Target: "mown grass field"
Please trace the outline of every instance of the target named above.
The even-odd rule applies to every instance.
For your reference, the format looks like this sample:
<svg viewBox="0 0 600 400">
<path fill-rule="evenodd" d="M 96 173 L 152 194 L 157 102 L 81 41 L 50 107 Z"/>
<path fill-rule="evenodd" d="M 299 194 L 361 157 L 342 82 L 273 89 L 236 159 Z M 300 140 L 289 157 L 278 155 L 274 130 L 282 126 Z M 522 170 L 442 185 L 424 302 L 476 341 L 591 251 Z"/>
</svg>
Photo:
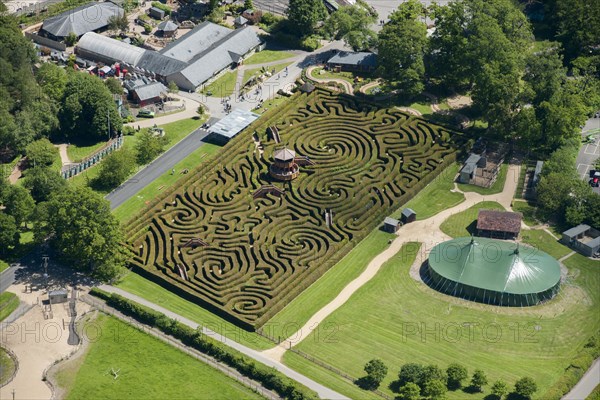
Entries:
<svg viewBox="0 0 600 400">
<path fill-rule="evenodd" d="M 16 366 L 13 360 L 4 349 L 0 346 L 0 386 L 5 384 L 12 376 L 15 370 Z"/>
<path fill-rule="evenodd" d="M 19 300 L 17 296 L 13 293 L 9 292 L 4 292 L 0 294 L 0 322 L 6 318 L 17 308 L 19 304 Z"/>
<path fill-rule="evenodd" d="M 541 223 L 536 216 L 537 207 L 533 206 L 528 202 L 524 200 L 513 200 L 512 207 L 513 211 L 517 212 L 521 212 L 523 215 L 523 220 L 528 226 L 532 227 L 540 224 Z"/>
<path fill-rule="evenodd" d="M 262 69 L 262 67 L 256 67 L 258 68 L 246 69 L 244 72 L 243 81 L 242 79 L 242 84 L 244 84 L 249 81 L 254 75 L 259 76 Z M 275 70 L 274 74 L 278 74 L 288 66 L 292 64 L 293 63 L 282 63 L 280 64 L 275 65 L 271 66 L 265 68 L 270 71 Z"/>
<path fill-rule="evenodd" d="M 0 273 L 9 268 L 9 264 L 6 262 L 2 260 L 0 260 Z"/>
<path fill-rule="evenodd" d="M 479 210 L 483 209 L 492 210 L 504 210 L 503 206 L 496 202 L 486 201 L 476 204 L 468 209 L 451 216 L 440 225 L 440 228 L 443 232 L 452 237 L 460 237 L 469 236 L 472 234 L 476 234 L 476 224 Z"/>
<path fill-rule="evenodd" d="M 458 183 L 457 187 L 464 192 L 475 192 L 483 195 L 487 195 L 496 194 L 502 192 L 507 177 L 508 165 L 506 163 L 501 165 L 500 170 L 498 176 L 496 180 L 492 186 L 488 188 L 480 187 L 475 185 Z M 515 179 L 512 176 L 511 179 Z"/>
<path fill-rule="evenodd" d="M 521 230 L 521 237 L 524 242 L 549 254 L 555 258 L 559 259 L 570 253 L 572 250 L 561 244 L 557 240 L 544 230 L 534 230 Z"/>
<path fill-rule="evenodd" d="M 91 144 L 81 144 L 71 143 L 67 148 L 67 153 L 71 162 L 77 163 L 81 161 L 94 153 L 107 143 L 102 141 L 97 143 Z"/>
<path fill-rule="evenodd" d="M 234 93 L 237 77 L 237 70 L 235 70 L 226 72 L 218 78 L 209 84 L 204 86 L 204 87 L 201 91 L 202 94 L 209 95 L 215 97 L 225 97 L 229 96 Z"/>
<path fill-rule="evenodd" d="M 244 64 L 247 65 L 260 64 L 272 62 L 290 58 L 295 56 L 295 54 L 290 52 L 273 50 L 261 50 L 263 51 L 257 52 L 245 60 L 244 59 Z"/>
<path fill-rule="evenodd" d="M 363 365 L 372 358 L 381 358 L 390 370 L 380 389 L 394 396 L 388 386 L 395 380 L 402 364 L 409 362 L 436 364 L 444 368 L 452 362 L 462 362 L 471 373 L 477 368 L 484 370 L 490 382 L 502 378 L 512 387 L 515 380 L 523 376 L 532 376 L 540 387 L 535 398 L 543 398 L 543 394 L 567 367 L 571 359 L 600 326 L 597 316 L 598 303 L 600 299 L 600 262 L 591 261 L 583 263 L 575 258 L 569 268 L 569 284 L 564 287 L 558 297 L 545 305 L 521 309 L 496 307 L 463 301 L 438 293 L 409 276 L 409 270 L 418 248 L 417 244 L 407 244 L 400 252 L 384 265 L 375 277 L 356 292 L 348 301 L 325 320 L 296 348 L 357 378 L 364 376 Z M 284 362 L 319 382 L 330 384 L 332 388 L 352 398 L 362 398 L 348 382 L 296 355 L 288 352 L 284 357 Z M 490 393 L 488 386 L 483 394 L 471 394 L 460 391 L 447 393 L 449 399 L 479 399 Z"/>
<path fill-rule="evenodd" d="M 63 370 L 57 373 L 58 384 L 67 386 L 67 399 L 122 399 L 127 398 L 172 399 L 184 398 L 189 399 L 260 399 L 260 396 L 215 369 L 167 344 L 112 317 L 102 315 L 88 323 L 94 327 L 87 332 L 102 332 L 96 341 L 90 343 L 85 355 L 85 359 L 72 368 L 67 364 Z M 111 369 L 120 370 L 118 380 L 111 375 Z"/>
<path fill-rule="evenodd" d="M 399 219 L 403 208 L 407 207 L 412 209 L 416 212 L 418 220 L 426 219 L 444 210 L 452 207 L 464 201 L 464 194 L 457 192 L 450 192 L 454 187 L 454 178 L 460 168 L 460 164 L 454 163 L 448 167 L 438 176 L 412 199 L 407 202 L 404 206 L 396 211 L 392 216 Z"/>
</svg>

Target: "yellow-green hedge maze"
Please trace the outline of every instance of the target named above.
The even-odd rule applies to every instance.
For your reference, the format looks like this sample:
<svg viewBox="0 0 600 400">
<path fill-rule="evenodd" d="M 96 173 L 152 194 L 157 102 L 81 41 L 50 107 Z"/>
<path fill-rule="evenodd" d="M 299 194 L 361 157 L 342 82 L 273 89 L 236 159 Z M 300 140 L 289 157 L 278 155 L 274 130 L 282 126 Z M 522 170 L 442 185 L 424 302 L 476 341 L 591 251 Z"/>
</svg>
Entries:
<svg viewBox="0 0 600 400">
<path fill-rule="evenodd" d="M 332 266 L 393 210 L 401 206 L 455 158 L 456 141 L 461 137 L 446 129 L 393 109 L 383 109 L 350 96 L 333 94 L 321 88 L 309 95 L 297 94 L 287 106 L 262 118 L 227 144 L 217 158 L 191 174 L 182 186 L 160 198 L 128 226 L 128 243 L 135 254 L 132 262 L 138 271 L 248 329 L 258 328 Z M 269 125 L 278 126 L 282 143 L 295 150 L 298 156 L 308 156 L 316 165 L 302 166 L 300 176 L 290 183 L 273 182 L 267 173 L 273 152 L 279 146 L 267 137 L 266 130 Z M 270 194 L 253 200 L 253 192 L 269 183 L 286 190 L 282 198 Z M 265 148 L 262 158 L 252 139 L 255 130 Z M 324 220 L 327 209 L 333 211 L 333 224 L 329 228 Z M 192 239 L 209 244 L 180 247 Z"/>
</svg>

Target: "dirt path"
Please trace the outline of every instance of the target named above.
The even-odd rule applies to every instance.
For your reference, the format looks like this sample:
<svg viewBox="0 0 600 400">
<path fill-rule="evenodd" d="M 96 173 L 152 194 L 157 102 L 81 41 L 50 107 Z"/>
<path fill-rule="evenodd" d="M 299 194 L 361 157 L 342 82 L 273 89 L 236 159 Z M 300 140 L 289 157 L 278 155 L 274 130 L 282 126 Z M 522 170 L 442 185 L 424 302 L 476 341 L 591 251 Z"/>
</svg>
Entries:
<svg viewBox="0 0 600 400">
<path fill-rule="evenodd" d="M 510 211 L 511 202 L 515 192 L 520 170 L 520 165 L 510 165 L 508 170 L 504 188 L 502 192 L 494 195 L 483 195 L 473 192 L 465 192 L 465 201 L 451 208 L 445 210 L 427 219 L 418 221 L 402 226 L 398 232 L 397 237 L 388 248 L 374 258 L 360 275 L 346 286 L 333 300 L 318 311 L 306 322 L 302 328 L 290 336 L 279 345 L 263 352 L 266 357 L 279 361 L 287 349 L 296 345 L 306 338 L 311 331 L 326 318 L 345 303 L 356 291 L 376 275 L 382 265 L 397 253 L 406 242 L 422 242 L 421 257 L 426 257 L 431 249 L 437 244 L 450 238 L 440 230 L 440 224 L 453 214 L 461 212 L 482 201 L 496 201 Z"/>
<path fill-rule="evenodd" d="M 321 66 L 316 65 L 308 68 L 306 72 L 307 76 L 315 81 L 319 83 L 328 84 L 326 83 L 332 82 L 340 84 L 344 87 L 345 92 L 353 96 L 354 92 L 352 85 L 348 82 L 342 79 L 328 78 L 317 78 L 312 75 L 314 69 Z"/>
<path fill-rule="evenodd" d="M 73 164 L 68 155 L 67 148 L 68 148 L 68 144 L 59 144 L 54 146 L 58 148 L 61 161 L 63 167 L 67 165 Z"/>
<path fill-rule="evenodd" d="M 21 168 L 25 158 L 21 158 L 14 167 L 10 174 L 8 178 L 10 184 L 14 184 L 18 181 L 17 180 L 21 178 L 22 174 L 22 170 Z"/>
</svg>

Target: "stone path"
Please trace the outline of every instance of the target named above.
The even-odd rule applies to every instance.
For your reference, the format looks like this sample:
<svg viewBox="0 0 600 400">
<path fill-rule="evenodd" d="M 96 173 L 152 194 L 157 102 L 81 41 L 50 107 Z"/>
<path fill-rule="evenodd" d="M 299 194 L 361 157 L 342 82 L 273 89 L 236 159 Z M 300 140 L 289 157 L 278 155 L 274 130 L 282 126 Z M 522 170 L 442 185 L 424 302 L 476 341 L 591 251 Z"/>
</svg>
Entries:
<svg viewBox="0 0 600 400">
<path fill-rule="evenodd" d="M 153 127 L 155 125 L 159 126 L 184 119 L 194 118 L 199 117 L 197 110 L 201 103 L 193 98 L 185 97 L 179 94 L 170 93 L 169 96 L 177 99 L 183 103 L 184 110 L 160 117 L 151 118 L 124 124 L 127 126 L 145 128 Z"/>
<path fill-rule="evenodd" d="M 383 264 L 396 254 L 406 242 L 421 242 L 423 246 L 420 252 L 424 258 L 435 245 L 450 238 L 440 230 L 440 224 L 453 214 L 461 212 L 482 201 L 494 201 L 499 203 L 508 210 L 511 210 L 511 204 L 516 188 L 520 171 L 520 165 L 509 165 L 504 188 L 501 193 L 490 195 L 483 195 L 473 192 L 465 192 L 465 201 L 451 208 L 445 210 L 427 219 L 418 221 L 402 226 L 397 233 L 398 237 L 392 242 L 388 248 L 374 258 L 360 275 L 346 286 L 333 300 L 318 311 L 296 332 L 291 335 L 279 345 L 267 350 L 263 351 L 263 355 L 279 362 L 285 351 L 301 342 L 314 328 L 345 303 L 356 291 L 375 276 Z"/>
<path fill-rule="evenodd" d="M 348 82 L 346 80 L 333 78 L 318 78 L 312 75 L 313 71 L 320 66 L 316 65 L 308 68 L 306 72 L 307 76 L 319 83 L 326 84 L 332 82 L 340 84 L 344 87 L 345 92 L 353 96 L 354 92 L 352 85 Z"/>
</svg>

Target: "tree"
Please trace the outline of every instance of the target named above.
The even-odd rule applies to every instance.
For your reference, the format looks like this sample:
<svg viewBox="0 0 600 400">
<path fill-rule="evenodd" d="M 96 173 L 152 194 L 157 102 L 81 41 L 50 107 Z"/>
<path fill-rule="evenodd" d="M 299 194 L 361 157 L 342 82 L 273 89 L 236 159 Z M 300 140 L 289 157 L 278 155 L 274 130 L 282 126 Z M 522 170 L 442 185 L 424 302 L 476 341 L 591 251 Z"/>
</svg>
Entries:
<svg viewBox="0 0 600 400">
<path fill-rule="evenodd" d="M 167 142 L 166 137 L 157 137 L 153 135 L 150 131 L 144 130 L 139 136 L 138 140 L 135 146 L 137 163 L 140 165 L 144 165 L 150 162 L 156 158 L 160 153 L 162 153 Z"/>
<path fill-rule="evenodd" d="M 446 371 L 447 373 L 447 385 L 449 389 L 454 390 L 459 389 L 462 385 L 462 383 L 468 376 L 467 368 L 460 364 L 456 363 L 453 363 L 448 366 Z"/>
<path fill-rule="evenodd" d="M 14 219 L 11 215 L 9 215 L 2 211 L 0 211 L 0 254 L 5 256 L 8 252 L 8 249 L 18 244 L 19 240 L 19 231 Z"/>
<path fill-rule="evenodd" d="M 36 77 L 37 81 L 44 91 L 51 99 L 58 103 L 62 100 L 68 79 L 65 69 L 51 63 L 42 63 L 42 64 L 36 73 Z"/>
<path fill-rule="evenodd" d="M 346 44 L 353 48 L 354 52 L 366 49 L 375 44 L 376 34 L 370 29 L 370 25 L 376 22 L 376 16 L 370 14 L 366 9 L 359 5 L 354 6 L 349 6 L 341 7 L 332 14 L 326 22 L 325 27 L 325 31 L 330 39 L 340 40 L 344 40 Z"/>
<path fill-rule="evenodd" d="M 8 188 L 7 192 L 4 196 L 4 200 L 3 202 L 6 208 L 5 212 L 14 218 L 15 222 L 18 227 L 25 223 L 25 225 L 29 221 L 35 207 L 35 203 L 28 190 L 22 187 L 13 185 Z"/>
<path fill-rule="evenodd" d="M 520 379 L 515 383 L 515 392 L 519 395 L 525 398 L 530 398 L 537 390 L 537 385 L 534 380 L 530 377 L 524 377 Z"/>
<path fill-rule="evenodd" d="M 394 81 L 399 89 L 408 97 L 413 97 L 422 92 L 424 88 L 424 77 L 425 73 L 424 56 L 427 43 L 427 32 L 426 25 L 417 19 L 420 14 L 416 14 L 415 9 L 422 9 L 421 5 L 416 0 L 412 0 L 406 3 L 401 4 L 399 8 L 391 14 L 390 20 L 383 28 L 379 35 L 378 44 L 380 65 L 383 75 L 389 80 Z"/>
<path fill-rule="evenodd" d="M 598 44 L 598 39 L 600 36 L 600 3 L 596 1 L 578 0 L 560 0 L 558 1 L 546 1 L 550 7 L 548 14 L 554 24 L 554 28 L 556 29 L 557 37 L 562 43 L 567 61 L 571 61 L 581 55 L 586 54 Z"/>
<path fill-rule="evenodd" d="M 58 150 L 47 138 L 43 138 L 29 144 L 26 148 L 26 154 L 28 162 L 31 166 L 35 166 L 46 167 L 52 165 L 58 155 Z"/>
<path fill-rule="evenodd" d="M 432 400 L 441 399 L 445 398 L 445 396 L 447 389 L 445 382 L 440 380 L 429 380 L 424 384 L 423 389 L 422 395 Z"/>
<path fill-rule="evenodd" d="M 422 372 L 421 381 L 419 385 L 423 389 L 428 381 L 439 381 L 444 383 L 444 387 L 447 380 L 447 374 L 440 368 L 437 365 L 431 364 L 424 367 Z"/>
<path fill-rule="evenodd" d="M 118 31 L 125 32 L 128 30 L 129 26 L 129 22 L 125 13 L 121 14 L 123 15 L 113 15 L 108 18 L 108 30 L 113 31 L 117 32 Z"/>
<path fill-rule="evenodd" d="M 207 20 L 213 23 L 217 24 L 222 23 L 225 16 L 225 11 L 224 7 L 215 7 L 217 8 L 213 8 L 209 15 L 207 16 Z"/>
<path fill-rule="evenodd" d="M 66 45 L 69 46 L 73 46 L 77 43 L 78 39 L 77 35 L 73 32 L 70 32 L 65 38 L 64 40 Z"/>
<path fill-rule="evenodd" d="M 418 385 L 423 381 L 423 375 L 424 369 L 423 365 L 414 363 L 407 363 L 402 366 L 398 376 L 400 386 L 404 386 L 408 383 L 414 383 Z"/>
<path fill-rule="evenodd" d="M 508 393 L 508 385 L 501 379 L 493 383 L 491 389 L 491 393 L 499 399 L 500 399 L 505 395 Z"/>
<path fill-rule="evenodd" d="M 204 107 L 203 105 L 199 105 L 197 109 L 197 113 L 199 116 L 203 116 L 205 111 Z"/>
<path fill-rule="evenodd" d="M 123 95 L 123 88 L 119 80 L 115 78 L 109 78 L 104 81 L 104 82 L 106 86 L 112 94 L 121 95 Z"/>
<path fill-rule="evenodd" d="M 312 34 L 318 21 L 326 20 L 327 12 L 322 0 L 290 0 L 288 8 L 288 20 L 290 33 L 300 36 L 304 36 Z"/>
<path fill-rule="evenodd" d="M 67 185 L 67 181 L 60 176 L 59 173 L 49 168 L 35 167 L 26 171 L 23 181 L 23 186 L 29 190 L 34 201 L 38 203 L 40 202 L 47 201 L 52 194 L 65 189 Z"/>
<path fill-rule="evenodd" d="M 169 93 L 176 93 L 180 90 L 179 89 L 177 85 L 174 81 L 170 81 L 168 84 L 168 89 Z"/>
<path fill-rule="evenodd" d="M 420 393 L 420 389 L 418 385 L 414 383 L 410 382 L 409 382 L 404 385 L 405 386 L 400 387 L 399 391 L 399 395 L 400 399 L 405 400 L 419 400 L 421 397 Z"/>
<path fill-rule="evenodd" d="M 365 365 L 364 370 L 367 374 L 366 380 L 369 383 L 370 389 L 374 389 L 378 388 L 380 384 L 386 376 L 388 371 L 387 367 L 382 360 L 378 359 L 371 360 Z"/>
<path fill-rule="evenodd" d="M 244 10 L 253 10 L 254 8 L 253 1 L 251 0 L 245 0 L 244 3 Z"/>
<path fill-rule="evenodd" d="M 92 273 L 100 279 L 111 279 L 116 277 L 122 268 L 124 261 L 122 246 L 123 236 L 116 218 L 111 214 L 109 202 L 100 195 L 85 187 L 70 186 L 65 190 L 54 194 L 46 204 L 45 212 L 40 214 L 34 228 L 35 238 L 39 241 L 48 238 L 51 246 L 64 261 L 71 264 L 77 269 Z"/>
<path fill-rule="evenodd" d="M 122 121 L 115 103 L 109 90 L 100 78 L 86 74 L 70 74 L 64 93 L 62 107 L 59 113 L 59 117 L 62 132 L 69 138 L 90 141 L 96 141 L 108 138 L 108 125 L 110 120 L 111 132 L 121 131 Z"/>
<path fill-rule="evenodd" d="M 210 0 L 209 3 L 209 9 L 208 7 L 209 12 L 211 12 L 220 6 L 219 5 L 220 0 Z"/>
<path fill-rule="evenodd" d="M 116 187 L 124 181 L 133 171 L 135 167 L 135 158 L 133 153 L 127 149 L 120 149 L 112 153 L 101 162 L 98 176 L 94 182 L 103 188 L 112 188 Z"/>
<path fill-rule="evenodd" d="M 471 387 L 472 387 L 478 391 L 481 392 L 483 386 L 487 385 L 488 381 L 487 377 L 484 371 L 480 370 L 481 369 L 476 369 L 473 374 L 471 381 Z"/>
</svg>

